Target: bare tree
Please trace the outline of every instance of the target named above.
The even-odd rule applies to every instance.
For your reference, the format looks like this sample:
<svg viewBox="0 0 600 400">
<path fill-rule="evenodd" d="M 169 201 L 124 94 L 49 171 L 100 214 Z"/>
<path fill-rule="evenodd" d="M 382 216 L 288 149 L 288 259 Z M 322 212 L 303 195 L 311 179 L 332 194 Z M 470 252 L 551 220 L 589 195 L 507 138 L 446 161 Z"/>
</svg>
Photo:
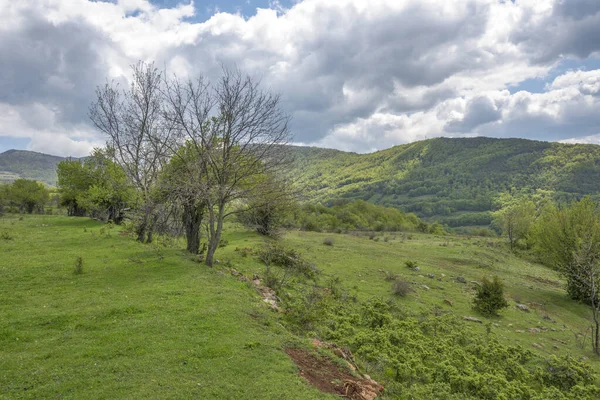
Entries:
<svg viewBox="0 0 600 400">
<path fill-rule="evenodd" d="M 180 157 L 183 163 L 196 163 L 198 167 L 188 168 L 196 174 L 195 181 L 199 182 L 197 196 L 201 197 L 206 208 L 208 240 L 206 265 L 213 266 L 214 255 L 220 241 L 224 218 L 240 210 L 230 207 L 236 201 L 268 189 L 267 174 L 277 174 L 287 161 L 285 146 L 290 138 L 288 126 L 289 116 L 280 109 L 280 96 L 260 89 L 260 82 L 238 71 L 223 68 L 222 77 L 213 87 L 201 78 L 183 83 L 175 78 L 167 82 L 165 93 L 168 106 L 167 119 L 179 136 L 179 143 L 184 144 L 195 151 L 196 157 Z"/>
<path fill-rule="evenodd" d="M 132 66 L 133 78 L 129 88 L 122 91 L 114 81 L 96 89 L 96 101 L 90 106 L 89 115 L 95 126 L 108 137 L 108 145 L 116 162 L 122 167 L 137 189 L 141 197 L 140 218 L 137 228 L 138 240 L 151 243 L 153 228 L 158 218 L 157 214 L 158 204 L 152 200 L 151 192 L 162 166 L 170 156 L 169 136 L 172 132 L 164 117 L 161 86 L 163 82 L 162 74 L 151 64 L 139 62 Z"/>
</svg>

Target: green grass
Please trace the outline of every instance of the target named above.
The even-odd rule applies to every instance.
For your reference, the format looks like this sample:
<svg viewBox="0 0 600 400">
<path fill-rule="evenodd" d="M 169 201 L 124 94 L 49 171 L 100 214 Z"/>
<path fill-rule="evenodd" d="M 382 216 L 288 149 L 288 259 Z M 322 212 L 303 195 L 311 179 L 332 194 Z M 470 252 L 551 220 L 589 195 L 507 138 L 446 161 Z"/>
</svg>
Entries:
<svg viewBox="0 0 600 400">
<path fill-rule="evenodd" d="M 327 275 L 339 277 L 346 288 L 363 300 L 373 297 L 387 299 L 392 298 L 392 282 L 386 281 L 384 272 L 389 271 L 410 282 L 415 291 L 406 297 L 393 299 L 396 304 L 413 314 L 430 313 L 436 307 L 460 316 L 472 316 L 483 320 L 485 324 L 463 323 L 472 325 L 472 329 L 485 333 L 487 323 L 492 323 L 492 331 L 504 344 L 518 344 L 543 356 L 569 354 L 579 357 L 587 357 L 596 371 L 600 372 L 600 360 L 591 350 L 589 326 L 591 315 L 589 307 L 569 299 L 564 288 L 564 280 L 555 272 L 541 265 L 525 261 L 511 254 L 502 239 L 455 236 L 439 236 L 415 233 L 406 234 L 404 240 L 402 233 L 379 234 L 380 241 L 369 240 L 368 235 L 356 236 L 295 231 L 288 232 L 285 241 L 296 248 Z M 500 317 L 487 318 L 472 310 L 472 299 L 475 293 L 473 282 L 480 281 L 484 275 L 490 276 L 498 275 L 505 284 L 505 291 L 510 307 L 500 312 Z M 224 253 L 249 274 L 260 272 L 261 268 L 258 264 L 251 264 L 229 249 Z M 421 271 L 411 271 L 404 264 L 408 261 L 416 261 Z M 522 312 L 515 307 L 517 303 L 529 304 L 530 312 Z M 334 238 L 334 246 L 323 245 L 323 240 L 328 237 Z M 539 333 L 529 333 L 529 328 L 549 328 Z M 247 246 L 259 246 L 260 242 L 247 239 Z M 468 283 L 463 285 L 455 280 L 457 276 L 464 277 Z M 444 303 L 445 298 L 453 303 L 452 308 Z M 428 278 L 426 274 L 435 274 L 435 279 Z M 533 347 L 534 342 L 545 347 Z M 422 285 L 428 286 L 430 290 L 423 289 Z M 436 279 L 445 275 L 440 282 Z M 583 343 L 585 334 L 588 340 Z M 548 316 L 552 321 L 543 318 Z"/>
<path fill-rule="evenodd" d="M 260 248 L 263 239 L 230 223 L 224 236 L 230 244 L 218 250 L 216 257 L 220 262 L 213 270 L 197 262 L 180 250 L 181 246 L 143 245 L 119 233 L 120 227 L 109 228 L 93 220 L 60 216 L 8 216 L 0 219 L 0 398 L 63 398 L 134 399 L 138 398 L 275 399 L 331 399 L 305 383 L 283 350 L 286 346 L 306 343 L 284 328 L 280 315 L 268 310 L 254 289 L 228 274 L 222 266 L 231 265 L 249 276 L 264 273 L 264 268 L 252 254 L 244 258 L 236 248 Z M 340 277 L 342 285 L 362 301 L 374 297 L 392 299 L 391 282 L 384 280 L 387 270 L 410 282 L 415 291 L 406 297 L 394 297 L 395 304 L 413 314 L 431 313 L 434 307 L 462 316 L 473 316 L 484 320 L 484 324 L 461 321 L 475 331 L 484 333 L 488 321 L 495 336 L 505 344 L 519 344 L 545 357 L 551 354 L 584 357 L 600 372 L 600 363 L 590 350 L 589 340 L 582 348 L 577 333 L 584 333 L 588 326 L 589 309 L 566 298 L 562 280 L 554 271 L 518 258 L 508 252 L 500 239 L 415 234 L 379 234 L 379 242 L 360 236 L 289 231 L 283 241 L 297 249 L 326 275 Z M 504 281 L 510 307 L 497 318 L 486 318 L 472 311 L 473 284 L 459 284 L 454 278 L 461 275 L 469 282 L 496 274 Z M 530 304 L 529 314 L 515 309 L 516 302 Z M 416 261 L 421 270 L 415 273 L 404 266 L 409 261 Z M 83 257 L 82 274 L 74 274 L 77 257 Z M 527 329 L 547 327 L 546 332 L 530 333 Z M 326 237 L 333 237 L 333 246 L 322 244 Z M 444 298 L 453 302 L 453 307 L 444 304 Z"/>
<path fill-rule="evenodd" d="M 27 216 L 22 220 L 11 216 L 0 219 L 0 232 L 9 232 L 12 240 L 0 240 L 0 398 L 144 399 L 191 398 L 220 399 L 276 399 L 287 398 L 318 399 L 327 397 L 305 383 L 297 374 L 297 369 L 282 350 L 294 338 L 278 324 L 272 312 L 267 311 L 254 290 L 221 271 L 193 262 L 180 250 L 169 248 L 155 249 L 119 235 L 119 228 L 107 229 L 93 220 L 53 216 Z M 74 274 L 76 257 L 83 257 L 83 274 Z"/>
</svg>

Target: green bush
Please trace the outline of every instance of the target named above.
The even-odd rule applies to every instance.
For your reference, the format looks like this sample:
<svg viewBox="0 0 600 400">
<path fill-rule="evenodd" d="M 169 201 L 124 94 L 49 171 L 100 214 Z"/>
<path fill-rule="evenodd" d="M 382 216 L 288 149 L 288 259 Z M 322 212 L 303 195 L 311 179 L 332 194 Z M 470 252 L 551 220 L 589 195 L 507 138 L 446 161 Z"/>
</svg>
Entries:
<svg viewBox="0 0 600 400">
<path fill-rule="evenodd" d="M 483 277 L 481 285 L 477 287 L 475 296 L 473 300 L 474 308 L 477 311 L 487 316 L 491 316 L 498 315 L 498 311 L 509 306 L 504 296 L 504 285 L 497 276 L 494 276 L 493 280 L 490 281 L 487 277 Z"/>
</svg>

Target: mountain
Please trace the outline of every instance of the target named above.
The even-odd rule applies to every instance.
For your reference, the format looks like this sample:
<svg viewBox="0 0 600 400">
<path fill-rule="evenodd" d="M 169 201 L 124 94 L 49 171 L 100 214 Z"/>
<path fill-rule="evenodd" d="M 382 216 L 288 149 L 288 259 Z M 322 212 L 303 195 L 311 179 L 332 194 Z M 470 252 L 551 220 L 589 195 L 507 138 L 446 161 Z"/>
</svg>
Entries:
<svg viewBox="0 0 600 400">
<path fill-rule="evenodd" d="M 581 197 L 586 194 L 597 195 L 600 191 L 600 145 L 553 143 L 520 139 L 497 139 L 477 137 L 473 138 L 439 138 L 411 143 L 368 154 L 358 154 L 318 148 L 294 147 L 296 158 L 293 174 L 305 185 L 305 197 L 328 204 L 340 199 L 359 199 L 416 213 L 420 217 L 445 223 L 452 227 L 465 226 L 485 226 L 491 222 L 491 212 L 499 195 L 504 192 L 538 193 L 538 195 L 551 197 L 559 202 Z"/>
<path fill-rule="evenodd" d="M 61 157 L 36 152 L 20 150 L 9 150 L 0 154 L 0 183 L 12 182 L 16 179 L 23 178 L 38 180 L 54 187 L 57 181 L 56 165 L 65 158 Z"/>
<path fill-rule="evenodd" d="M 600 192 L 600 146 L 585 144 L 567 144 L 515 139 L 476 138 L 437 138 L 394 147 L 369 154 L 358 154 L 329 149 L 291 146 L 295 161 L 291 173 L 304 185 L 304 198 L 328 204 L 341 200 L 360 199 L 414 213 L 430 221 L 437 220 L 452 227 L 489 225 L 498 196 L 505 192 L 535 193 L 551 197 L 559 202 L 579 198 L 587 194 L 597 196 Z M 0 181 L 22 177 L 39 180 L 52 185 L 56 184 L 56 164 L 64 158 L 26 151 L 10 150 L 0 155 Z"/>
</svg>

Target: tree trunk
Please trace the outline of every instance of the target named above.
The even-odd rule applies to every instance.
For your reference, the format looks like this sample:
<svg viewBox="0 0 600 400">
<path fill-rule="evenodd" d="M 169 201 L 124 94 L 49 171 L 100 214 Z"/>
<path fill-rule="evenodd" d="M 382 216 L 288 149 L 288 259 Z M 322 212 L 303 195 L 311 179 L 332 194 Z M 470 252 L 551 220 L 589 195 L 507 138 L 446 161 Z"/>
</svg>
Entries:
<svg viewBox="0 0 600 400">
<path fill-rule="evenodd" d="M 183 222 L 187 241 L 187 245 L 186 250 L 193 254 L 198 254 L 200 247 L 200 228 L 204 212 L 203 205 L 199 206 L 196 206 L 192 204 L 184 204 Z"/>
<path fill-rule="evenodd" d="M 212 267 L 214 263 L 214 253 L 215 253 L 219 243 L 222 230 L 224 214 L 224 204 L 219 205 L 219 209 L 217 217 L 215 222 L 214 214 L 214 210 L 210 212 L 214 215 L 211 215 L 210 228 L 210 235 L 206 258 L 205 262 L 208 266 Z M 216 228 L 214 227 L 216 222 Z"/>
</svg>

